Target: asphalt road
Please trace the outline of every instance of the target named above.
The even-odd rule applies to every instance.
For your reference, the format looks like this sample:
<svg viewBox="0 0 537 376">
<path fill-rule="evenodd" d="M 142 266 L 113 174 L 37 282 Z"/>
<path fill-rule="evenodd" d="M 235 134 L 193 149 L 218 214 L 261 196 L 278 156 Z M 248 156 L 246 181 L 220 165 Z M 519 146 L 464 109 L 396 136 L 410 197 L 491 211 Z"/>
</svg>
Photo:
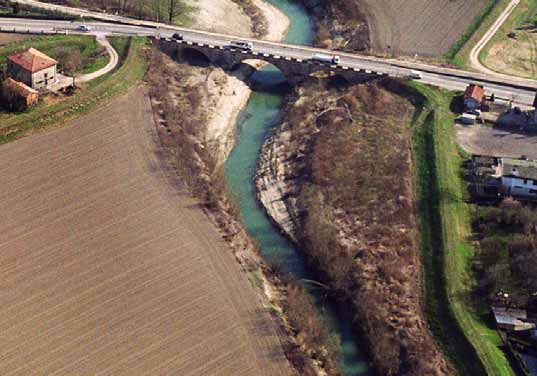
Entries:
<svg viewBox="0 0 537 376">
<path fill-rule="evenodd" d="M 464 90 L 469 83 L 478 83 L 484 86 L 488 94 L 494 93 L 496 97 L 511 100 L 517 104 L 532 105 L 537 89 L 537 82 L 532 80 L 513 78 L 469 72 L 432 66 L 416 62 L 401 61 L 394 59 L 387 59 L 336 52 L 341 58 L 341 66 L 372 71 L 387 74 L 393 77 L 408 77 L 412 69 L 420 72 L 422 76 L 422 82 L 450 90 Z M 85 33 L 77 30 L 81 23 L 79 22 L 0 18 L 0 30 L 5 31 L 40 33 L 74 33 L 100 35 L 106 35 L 147 36 L 169 38 L 178 31 L 184 37 L 185 41 L 217 46 L 227 46 L 229 42 L 238 38 L 230 36 L 182 28 L 171 28 L 167 26 L 149 22 L 138 21 L 120 17 L 112 16 L 126 22 L 133 23 L 141 23 L 142 25 L 123 24 L 99 22 L 84 22 L 91 30 Z M 295 58 L 307 60 L 316 52 L 333 53 L 315 48 L 263 41 L 251 40 L 254 52 L 281 56 L 283 58 Z"/>
</svg>

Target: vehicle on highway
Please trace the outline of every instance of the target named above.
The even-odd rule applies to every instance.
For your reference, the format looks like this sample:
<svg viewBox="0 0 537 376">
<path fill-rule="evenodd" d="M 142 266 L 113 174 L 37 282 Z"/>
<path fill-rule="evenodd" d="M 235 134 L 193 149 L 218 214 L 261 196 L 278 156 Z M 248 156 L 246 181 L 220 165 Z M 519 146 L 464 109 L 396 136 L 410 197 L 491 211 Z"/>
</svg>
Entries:
<svg viewBox="0 0 537 376">
<path fill-rule="evenodd" d="M 312 55 L 311 60 L 313 60 L 319 62 L 337 65 L 340 64 L 340 56 L 336 55 L 323 54 L 319 53 L 314 53 L 316 54 Z"/>
<path fill-rule="evenodd" d="M 175 32 L 172 36 L 172 39 L 177 40 L 184 40 L 184 39 L 183 35 L 176 33 Z"/>
<path fill-rule="evenodd" d="M 415 70 L 411 70 L 410 75 L 409 73 L 409 78 L 412 79 L 422 79 L 422 77 L 423 77 L 421 72 Z"/>
<path fill-rule="evenodd" d="M 245 50 L 252 50 L 253 46 L 254 45 L 250 42 L 242 41 L 230 41 L 227 47 L 234 48 Z"/>
<path fill-rule="evenodd" d="M 89 26 L 85 25 L 79 25 L 77 28 L 77 30 L 83 32 L 87 32 L 91 31 L 91 28 Z"/>
</svg>

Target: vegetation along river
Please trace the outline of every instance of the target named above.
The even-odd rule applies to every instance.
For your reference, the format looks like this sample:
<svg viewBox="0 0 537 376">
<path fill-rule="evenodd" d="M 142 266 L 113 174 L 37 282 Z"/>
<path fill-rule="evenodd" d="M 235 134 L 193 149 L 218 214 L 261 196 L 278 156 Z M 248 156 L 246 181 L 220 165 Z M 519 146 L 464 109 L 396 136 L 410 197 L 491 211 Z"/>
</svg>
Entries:
<svg viewBox="0 0 537 376">
<path fill-rule="evenodd" d="M 274 66 L 269 66 L 254 74 L 252 80 L 254 89 L 247 105 L 239 117 L 237 127 L 239 135 L 237 143 L 226 164 L 226 176 L 228 184 L 239 205 L 246 229 L 259 245 L 263 257 L 269 262 L 276 260 L 284 266 L 285 271 L 294 274 L 296 278 L 302 281 L 315 280 L 315 276 L 307 269 L 303 258 L 294 247 L 273 225 L 256 199 L 254 181 L 256 165 L 262 145 L 272 129 L 279 122 L 285 93 L 285 78 Z M 358 346 L 359 342 L 352 332 L 348 315 L 326 299 L 322 299 L 321 292 L 314 289 L 311 284 L 304 282 L 306 287 L 313 295 L 321 315 L 334 334 L 341 338 L 342 368 L 345 375 L 365 375 L 369 373 L 366 360 Z M 313 38 L 313 23 L 306 11 L 300 5 L 288 0 L 267 0 L 284 12 L 292 22 L 286 38 L 287 43 L 311 45 Z"/>
</svg>

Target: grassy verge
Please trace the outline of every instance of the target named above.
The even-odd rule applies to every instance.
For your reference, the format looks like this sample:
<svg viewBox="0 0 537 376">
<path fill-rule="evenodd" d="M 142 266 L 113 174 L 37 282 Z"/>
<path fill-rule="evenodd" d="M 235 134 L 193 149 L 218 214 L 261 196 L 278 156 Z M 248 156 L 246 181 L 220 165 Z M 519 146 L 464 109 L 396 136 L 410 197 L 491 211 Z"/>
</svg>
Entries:
<svg viewBox="0 0 537 376">
<path fill-rule="evenodd" d="M 468 66 L 470 52 L 473 47 L 489 29 L 510 2 L 510 0 L 489 0 L 485 7 L 475 19 L 470 26 L 453 46 L 448 51 L 444 57 L 452 64 L 464 68 Z"/>
<path fill-rule="evenodd" d="M 468 239 L 470 235 L 471 207 L 465 201 L 465 188 L 461 175 L 460 167 L 464 157 L 456 142 L 453 125 L 454 115 L 450 110 L 453 94 L 441 91 L 416 83 L 415 87 L 429 100 L 421 115 L 424 126 L 415 134 L 415 155 L 417 166 L 419 208 L 421 217 L 426 298 L 426 309 L 431 328 L 443 346 L 443 349 L 456 365 L 461 375 L 515 375 L 505 354 L 500 350 L 501 340 L 495 329 L 488 320 L 486 313 L 470 299 L 470 292 L 476 281 L 470 267 L 475 251 Z"/>
<path fill-rule="evenodd" d="M 113 72 L 99 78 L 72 96 L 53 104 L 40 103 L 37 107 L 26 113 L 16 114 L 0 114 L 0 144 L 17 138 L 31 130 L 64 123 L 73 118 L 77 117 L 94 109 L 99 105 L 117 95 L 125 92 L 131 87 L 142 80 L 147 67 L 147 62 L 145 54 L 146 38 L 133 38 L 127 48 L 128 52 L 123 64 Z"/>
</svg>

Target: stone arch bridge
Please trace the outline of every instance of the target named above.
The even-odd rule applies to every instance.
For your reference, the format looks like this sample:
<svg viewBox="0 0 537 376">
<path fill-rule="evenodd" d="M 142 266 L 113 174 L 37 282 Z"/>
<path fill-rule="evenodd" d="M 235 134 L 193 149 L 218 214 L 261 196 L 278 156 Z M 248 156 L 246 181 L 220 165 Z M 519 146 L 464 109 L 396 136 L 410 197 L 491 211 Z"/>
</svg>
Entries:
<svg viewBox="0 0 537 376">
<path fill-rule="evenodd" d="M 312 60 L 306 60 L 267 53 L 262 53 L 223 46 L 219 46 L 192 42 L 188 41 L 167 39 L 160 39 L 159 42 L 164 51 L 173 56 L 181 52 L 186 52 L 189 50 L 194 50 L 206 57 L 211 64 L 217 65 L 227 70 L 232 70 L 245 60 L 261 60 L 273 65 L 281 71 L 289 84 L 294 85 L 304 81 L 311 77 L 315 73 L 322 72 L 332 76 L 336 75 L 341 77 L 351 83 L 356 83 L 387 76 L 385 74 L 367 70 L 348 67 L 341 65 L 333 65 Z"/>
</svg>

